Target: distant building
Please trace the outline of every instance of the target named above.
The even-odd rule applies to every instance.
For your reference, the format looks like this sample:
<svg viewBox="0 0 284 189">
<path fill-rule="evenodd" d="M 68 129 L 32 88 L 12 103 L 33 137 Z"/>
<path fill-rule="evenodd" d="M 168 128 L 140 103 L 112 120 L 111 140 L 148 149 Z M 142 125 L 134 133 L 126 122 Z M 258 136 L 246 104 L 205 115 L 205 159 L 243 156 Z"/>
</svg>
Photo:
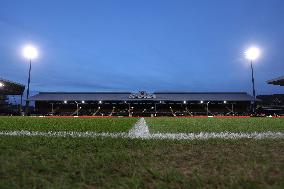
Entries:
<svg viewBox="0 0 284 189">
<path fill-rule="evenodd" d="M 8 100 L 8 96 L 11 95 L 17 95 L 21 96 L 21 100 L 22 102 L 22 98 L 25 88 L 25 86 L 21 84 L 11 81 L 1 78 L 0 79 L 0 115 L 13 114 L 18 114 L 20 109 L 14 110 L 12 106 L 9 105 Z M 21 105 L 20 108 L 21 110 Z"/>
<path fill-rule="evenodd" d="M 272 95 L 260 95 L 256 97 L 261 100 L 259 105 L 260 109 L 260 111 L 266 114 L 271 114 L 269 115 L 278 114 L 284 115 L 284 94 L 274 94 Z"/>
</svg>

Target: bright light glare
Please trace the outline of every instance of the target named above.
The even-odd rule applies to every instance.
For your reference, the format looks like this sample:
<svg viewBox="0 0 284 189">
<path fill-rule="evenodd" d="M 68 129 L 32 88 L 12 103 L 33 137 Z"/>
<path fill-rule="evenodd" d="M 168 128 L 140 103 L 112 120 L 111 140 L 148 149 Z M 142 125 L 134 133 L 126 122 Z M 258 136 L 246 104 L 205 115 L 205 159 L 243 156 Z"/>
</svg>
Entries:
<svg viewBox="0 0 284 189">
<path fill-rule="evenodd" d="M 201 104 L 205 102 L 201 100 L 200 102 Z"/>
<path fill-rule="evenodd" d="M 258 58 L 260 56 L 260 52 L 259 48 L 255 47 L 252 47 L 248 49 L 245 53 L 246 58 L 250 60 L 254 60 Z"/>
<path fill-rule="evenodd" d="M 4 84 L 0 82 L 0 88 L 4 87 Z"/>
<path fill-rule="evenodd" d="M 83 105 L 85 102 L 84 100 L 81 101 Z"/>
<path fill-rule="evenodd" d="M 28 45 L 24 47 L 23 50 L 23 56 L 28 59 L 34 59 L 38 57 L 38 53 L 37 49 L 33 46 L 32 45 Z"/>
</svg>

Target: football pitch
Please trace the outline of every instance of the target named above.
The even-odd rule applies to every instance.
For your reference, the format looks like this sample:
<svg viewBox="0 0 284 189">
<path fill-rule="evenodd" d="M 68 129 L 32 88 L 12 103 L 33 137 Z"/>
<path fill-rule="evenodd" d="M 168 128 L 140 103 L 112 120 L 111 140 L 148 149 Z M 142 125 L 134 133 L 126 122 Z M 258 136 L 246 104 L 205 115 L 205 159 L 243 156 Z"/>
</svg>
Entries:
<svg viewBox="0 0 284 189">
<path fill-rule="evenodd" d="M 147 118 L 143 122 L 138 118 L 47 118 L 25 117 L 0 117 L 0 178 L 0 188 L 284 188 L 284 140 L 283 136 L 284 130 L 284 118 Z M 261 139 L 248 137 L 231 139 L 219 137 L 215 138 L 205 138 L 185 140 L 164 139 L 144 137 L 110 137 L 119 133 L 123 136 L 128 136 L 131 132 L 144 134 L 144 127 L 138 127 L 140 122 L 147 124 L 147 131 L 150 135 L 161 134 L 179 134 L 222 133 L 240 133 L 244 134 L 259 133 L 278 133 L 277 137 L 270 137 Z M 111 135 L 98 135 L 103 133 Z"/>
</svg>

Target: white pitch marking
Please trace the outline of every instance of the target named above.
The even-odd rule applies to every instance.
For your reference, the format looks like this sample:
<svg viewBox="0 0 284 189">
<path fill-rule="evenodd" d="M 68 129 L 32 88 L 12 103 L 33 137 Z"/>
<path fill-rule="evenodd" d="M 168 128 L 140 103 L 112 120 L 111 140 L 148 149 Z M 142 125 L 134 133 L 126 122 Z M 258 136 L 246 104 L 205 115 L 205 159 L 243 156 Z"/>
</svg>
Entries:
<svg viewBox="0 0 284 189">
<path fill-rule="evenodd" d="M 102 137 L 121 138 L 125 138 L 129 135 L 125 132 L 113 133 L 101 132 L 103 133 L 93 132 L 88 132 L 90 131 L 85 132 L 67 131 L 33 131 L 22 130 L 18 131 L 0 131 L 0 136 L 29 136 L 33 137 L 34 136 L 53 137 L 63 137 L 82 138 L 89 138 Z"/>
<path fill-rule="evenodd" d="M 133 128 L 129 130 L 128 135 L 131 138 L 148 138 L 150 134 L 149 129 L 144 118 L 140 118 L 137 123 L 133 126 Z"/>
<path fill-rule="evenodd" d="M 121 132 L 119 133 L 108 133 L 86 132 L 62 131 L 50 131 L 46 132 L 36 131 L 28 131 L 23 130 L 19 131 L 0 131 L 0 136 L 29 136 L 34 137 L 32 136 L 51 137 L 60 137 L 83 138 L 94 138 L 99 137 L 122 138 L 137 138 L 146 139 L 169 140 L 196 140 L 219 139 L 284 139 L 284 132 L 268 132 L 238 133 L 222 132 L 218 133 L 214 132 L 189 133 L 160 133 L 150 134 L 146 135 L 145 132 L 142 132 L 142 135 L 136 135 L 132 133 Z"/>
</svg>

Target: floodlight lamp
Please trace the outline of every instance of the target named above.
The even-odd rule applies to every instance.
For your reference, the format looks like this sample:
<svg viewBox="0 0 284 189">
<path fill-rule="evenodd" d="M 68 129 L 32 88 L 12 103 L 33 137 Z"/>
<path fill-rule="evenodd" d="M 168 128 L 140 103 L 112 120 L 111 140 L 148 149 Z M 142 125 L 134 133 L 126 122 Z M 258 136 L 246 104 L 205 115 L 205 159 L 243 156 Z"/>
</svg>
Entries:
<svg viewBox="0 0 284 189">
<path fill-rule="evenodd" d="M 100 99 L 99 104 L 102 104 L 102 101 Z"/>
<path fill-rule="evenodd" d="M 28 45 L 24 47 L 23 50 L 23 56 L 28 59 L 34 59 L 38 57 L 38 53 L 37 49 L 33 46 L 32 45 Z"/>
<path fill-rule="evenodd" d="M 186 101 L 183 101 L 184 104 L 186 104 Z"/>
<path fill-rule="evenodd" d="M 64 104 L 67 104 L 67 100 L 64 100 Z"/>
<path fill-rule="evenodd" d="M 1 81 L 0 84 L 0 88 L 3 88 L 5 86 Z"/>
<path fill-rule="evenodd" d="M 83 104 L 86 102 L 83 100 L 80 102 Z"/>
<path fill-rule="evenodd" d="M 202 100 L 199 102 L 202 104 L 205 102 Z"/>
<path fill-rule="evenodd" d="M 248 49 L 245 53 L 246 58 L 249 60 L 254 60 L 256 59 L 260 56 L 260 52 L 259 48 L 255 47 L 252 47 Z"/>
<path fill-rule="evenodd" d="M 224 102 L 225 105 L 227 102 L 226 100 L 222 102 Z"/>
</svg>

